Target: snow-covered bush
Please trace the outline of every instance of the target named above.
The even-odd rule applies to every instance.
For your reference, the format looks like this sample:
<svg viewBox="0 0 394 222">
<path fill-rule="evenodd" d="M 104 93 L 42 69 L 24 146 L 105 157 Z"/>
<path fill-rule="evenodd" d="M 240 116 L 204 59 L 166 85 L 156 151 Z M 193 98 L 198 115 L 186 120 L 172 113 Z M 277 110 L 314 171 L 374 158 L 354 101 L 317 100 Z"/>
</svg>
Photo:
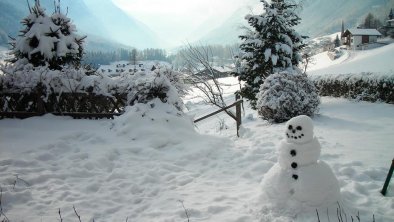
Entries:
<svg viewBox="0 0 394 222">
<path fill-rule="evenodd" d="M 280 123 L 299 115 L 306 115 L 311 116 L 318 111 L 318 108 L 320 101 L 316 88 L 311 80 L 310 81 L 306 75 L 301 73 L 299 70 L 294 70 L 290 69 L 285 71 L 273 74 L 269 76 L 261 87 L 258 95 L 257 96 L 258 99 L 257 104 L 258 111 L 262 118 L 272 122 Z"/>
<path fill-rule="evenodd" d="M 35 66 L 44 66 L 48 64 L 49 68 L 59 70 L 65 65 L 72 65 L 78 68 L 83 54 L 83 49 L 82 44 L 85 38 L 77 35 L 75 27 L 67 16 L 61 13 L 59 4 L 57 5 L 54 13 L 50 17 L 46 14 L 44 9 L 40 5 L 40 1 L 36 0 L 34 6 L 29 8 L 30 14 L 25 18 L 21 22 L 24 28 L 21 30 L 21 34 L 11 42 L 12 48 L 12 52 L 15 56 L 15 60 L 26 59 Z"/>
<path fill-rule="evenodd" d="M 333 60 L 340 58 L 344 53 L 344 51 L 340 49 L 334 49 L 329 51 L 328 50 L 327 54 L 330 59 Z"/>
<path fill-rule="evenodd" d="M 114 120 L 113 130 L 119 134 L 128 136 L 135 140 L 143 141 L 144 139 L 149 144 L 156 148 L 173 147 L 172 144 L 179 144 L 181 138 L 196 138 L 196 132 L 194 126 L 193 119 L 189 116 L 180 111 L 173 106 L 163 102 L 158 99 L 154 99 L 144 104 L 140 103 L 130 107 L 127 107 L 125 113 Z"/>
<path fill-rule="evenodd" d="M 159 98 L 162 102 L 174 105 L 178 110 L 182 110 L 183 106 L 183 103 L 179 96 L 177 89 L 171 82 L 167 75 L 170 71 L 166 69 L 166 75 L 164 71 L 144 72 L 138 72 L 128 77 L 125 76 L 118 81 L 122 81 L 121 79 L 127 79 L 129 86 L 127 87 L 128 91 L 128 104 L 133 105 L 137 103 L 146 103 L 154 99 Z"/>
<path fill-rule="evenodd" d="M 186 95 L 190 90 L 190 88 L 189 86 L 185 84 L 184 79 L 182 76 L 183 74 L 168 67 L 169 66 L 161 65 L 156 65 L 157 67 L 154 71 L 154 73 L 166 76 L 170 82 L 176 89 L 180 97 L 182 97 Z"/>
<path fill-rule="evenodd" d="M 26 59 L 21 59 L 13 63 L 9 63 L 0 66 L 0 68 L 4 74 L 0 76 L 0 90 L 8 92 L 27 93 L 36 92 L 39 85 L 41 94 L 48 95 L 52 93 L 71 92 L 84 91 L 83 86 L 85 78 L 93 78 L 98 76 L 93 76 L 89 77 L 85 75 L 85 69 L 77 69 L 70 67 L 64 67 L 60 70 L 53 70 L 49 69 L 48 65 L 44 66 L 38 66 L 36 67 Z"/>
</svg>

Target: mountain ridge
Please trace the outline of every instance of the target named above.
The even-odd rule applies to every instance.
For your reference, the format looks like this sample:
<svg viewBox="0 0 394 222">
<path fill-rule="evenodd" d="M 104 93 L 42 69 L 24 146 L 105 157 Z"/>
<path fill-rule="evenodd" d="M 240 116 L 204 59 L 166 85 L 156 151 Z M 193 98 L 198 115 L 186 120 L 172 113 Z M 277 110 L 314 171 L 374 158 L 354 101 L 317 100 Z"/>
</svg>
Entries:
<svg viewBox="0 0 394 222">
<path fill-rule="evenodd" d="M 365 0 L 361 1 L 357 0 L 296 0 L 302 4 L 302 8 L 300 11 L 301 23 L 295 28 L 300 34 L 310 36 L 311 38 L 337 32 L 341 30 L 341 22 L 345 21 L 345 28 L 353 28 L 360 24 L 366 15 L 370 12 L 374 14 L 378 19 L 384 20 L 389 12 L 390 8 L 394 8 L 394 0 Z M 244 6 L 237 11 L 219 26 L 215 28 L 212 32 L 208 33 L 199 40 L 208 44 L 219 42 L 229 44 L 240 42 L 240 39 L 234 37 L 244 33 L 238 28 L 237 24 L 246 25 L 245 15 L 252 13 L 246 11 Z M 262 4 L 257 0 L 252 5 L 252 9 L 255 9 Z M 222 40 L 228 40 L 227 42 Z"/>
<path fill-rule="evenodd" d="M 80 35 L 88 35 L 86 48 L 90 50 L 95 50 L 90 45 L 98 46 L 102 45 L 102 48 L 125 47 L 124 46 L 140 48 L 153 48 L 159 46 L 159 42 L 152 30 L 144 24 L 136 19 L 128 15 L 122 10 L 117 7 L 111 0 L 99 1 L 80 0 L 71 2 L 61 1 L 61 7 L 62 11 L 67 14 L 75 25 Z M 1 0 L 0 5 L 0 45 L 5 46 L 9 40 L 8 36 L 16 37 L 23 26 L 19 22 L 29 14 L 27 3 L 23 1 L 5 0 Z M 48 14 L 53 12 L 54 6 L 52 0 L 41 0 L 41 4 Z M 94 6 L 100 8 L 96 5 L 101 6 L 101 11 L 90 9 Z M 30 5 L 35 3 L 30 1 Z"/>
</svg>

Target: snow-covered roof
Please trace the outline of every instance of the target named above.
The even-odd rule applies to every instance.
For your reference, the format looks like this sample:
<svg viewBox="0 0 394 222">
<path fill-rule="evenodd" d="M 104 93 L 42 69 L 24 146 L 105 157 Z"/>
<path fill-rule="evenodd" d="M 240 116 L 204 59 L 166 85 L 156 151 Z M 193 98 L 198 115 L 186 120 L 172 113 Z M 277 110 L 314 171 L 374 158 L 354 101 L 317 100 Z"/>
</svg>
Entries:
<svg viewBox="0 0 394 222">
<path fill-rule="evenodd" d="M 162 66 L 168 68 L 172 66 L 169 63 L 161 61 L 137 61 L 139 62 L 134 65 L 131 61 L 118 61 L 114 62 L 109 65 L 100 65 L 98 71 L 102 73 L 119 74 L 119 73 L 128 72 L 139 71 L 152 70 L 154 66 L 155 67 Z"/>
<path fill-rule="evenodd" d="M 351 34 L 354 36 L 364 35 L 373 36 L 380 36 L 382 35 L 378 30 L 374 29 L 359 29 L 355 28 L 357 29 L 347 29 L 344 34 L 344 36 L 346 36 L 350 33 Z"/>
<path fill-rule="evenodd" d="M 232 72 L 235 70 L 231 68 L 226 66 L 214 66 L 213 68 L 218 71 L 224 73 L 228 72 Z"/>
</svg>

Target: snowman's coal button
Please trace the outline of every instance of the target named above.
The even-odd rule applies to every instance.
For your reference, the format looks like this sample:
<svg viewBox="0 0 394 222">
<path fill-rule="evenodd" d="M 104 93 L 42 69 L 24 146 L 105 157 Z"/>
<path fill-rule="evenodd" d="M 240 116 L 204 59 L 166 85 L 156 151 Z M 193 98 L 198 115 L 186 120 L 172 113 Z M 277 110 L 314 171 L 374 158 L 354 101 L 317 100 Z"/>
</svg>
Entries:
<svg viewBox="0 0 394 222">
<path fill-rule="evenodd" d="M 297 180 L 298 179 L 298 175 L 294 174 L 292 176 L 293 179 Z"/>
<path fill-rule="evenodd" d="M 294 161 L 291 165 L 291 166 L 293 169 L 297 168 L 298 164 L 295 162 Z"/>
<path fill-rule="evenodd" d="M 291 150 L 290 153 L 290 155 L 294 157 L 295 155 L 296 157 L 296 150 Z"/>
</svg>

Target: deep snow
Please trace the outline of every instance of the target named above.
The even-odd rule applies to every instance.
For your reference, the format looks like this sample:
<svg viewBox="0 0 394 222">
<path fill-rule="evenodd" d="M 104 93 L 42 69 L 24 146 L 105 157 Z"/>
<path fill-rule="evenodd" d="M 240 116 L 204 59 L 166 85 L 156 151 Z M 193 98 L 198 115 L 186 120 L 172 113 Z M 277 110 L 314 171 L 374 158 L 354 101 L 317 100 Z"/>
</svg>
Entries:
<svg viewBox="0 0 394 222">
<path fill-rule="evenodd" d="M 132 221 L 186 221 L 186 215 L 179 201 L 183 201 L 192 221 L 316 221 L 315 212 L 294 213 L 270 208 L 266 200 L 260 200 L 261 180 L 266 172 L 277 162 L 276 146 L 284 136 L 284 124 L 271 125 L 257 117 L 255 112 L 246 107 L 240 139 L 235 136 L 235 124 L 227 116 L 216 117 L 202 122 L 194 129 L 190 117 L 179 114 L 175 109 L 159 104 L 153 110 L 150 105 L 130 108 L 127 114 L 114 120 L 74 120 L 68 117 L 56 117 L 49 115 L 22 120 L 6 119 L 0 120 L 0 183 L 3 189 L 2 207 L 7 216 L 14 221 L 53 221 L 59 219 L 58 212 L 59 207 L 65 221 L 77 221 L 72 208 L 73 204 L 84 221 L 125 221 L 127 217 Z M 389 186 L 388 197 L 384 197 L 379 193 L 391 162 L 393 142 L 390 137 L 394 129 L 394 106 L 386 104 L 357 103 L 340 99 L 324 98 L 320 113 L 314 118 L 315 134 L 322 144 L 322 159 L 331 166 L 340 184 L 344 207 L 349 215 L 355 215 L 359 211 L 363 221 L 371 220 L 374 213 L 377 221 L 390 221 L 394 216 L 394 186 Z M 189 102 L 189 108 L 205 107 L 196 102 Z M 219 122 L 224 122 L 228 129 L 219 130 Z"/>
<path fill-rule="evenodd" d="M 190 221 L 266 221 L 317 221 L 316 212 L 274 208 L 269 201 L 261 198 L 262 189 L 261 180 L 277 161 L 276 147 L 284 137 L 285 124 L 272 125 L 260 119 L 255 111 L 251 110 L 246 102 L 240 139 L 236 137 L 234 121 L 223 113 L 192 126 L 192 117 L 199 117 L 217 109 L 202 103 L 198 92 L 194 90 L 185 98 L 185 104 L 189 111 L 184 115 L 172 108 L 159 103 L 153 108 L 141 105 L 130 108 L 126 114 L 113 120 L 75 120 L 71 118 L 48 115 L 21 120 L 11 119 L 0 120 L 0 185 L 3 191 L 1 203 L 4 212 L 11 221 L 59 221 L 59 207 L 64 221 L 78 221 L 73 210 L 74 205 L 83 221 L 141 221 L 187 221 L 182 201 L 190 216 Z M 376 221 L 391 221 L 394 216 L 394 187 L 392 182 L 385 198 L 380 193 L 393 156 L 394 142 L 391 138 L 394 131 L 394 106 L 389 104 L 360 102 L 324 97 L 318 114 L 313 118 L 314 132 L 322 147 L 320 159 L 328 164 L 339 181 L 341 192 L 341 207 L 345 209 L 349 219 L 360 211 L 361 221 L 371 221 L 374 213 Z M 224 88 L 228 105 L 234 100 L 233 92 L 240 87 L 234 77 L 220 80 L 226 84 Z M 324 210 L 319 208 L 320 221 L 328 221 Z M 387 58 L 380 58 L 386 61 L 385 72 L 393 68 Z M 378 56 L 376 49 L 366 52 L 357 52 Z M 389 47 L 378 49 L 390 53 Z M 336 221 L 332 214 L 331 221 Z M 355 66 L 360 63 L 351 63 Z"/>
</svg>

